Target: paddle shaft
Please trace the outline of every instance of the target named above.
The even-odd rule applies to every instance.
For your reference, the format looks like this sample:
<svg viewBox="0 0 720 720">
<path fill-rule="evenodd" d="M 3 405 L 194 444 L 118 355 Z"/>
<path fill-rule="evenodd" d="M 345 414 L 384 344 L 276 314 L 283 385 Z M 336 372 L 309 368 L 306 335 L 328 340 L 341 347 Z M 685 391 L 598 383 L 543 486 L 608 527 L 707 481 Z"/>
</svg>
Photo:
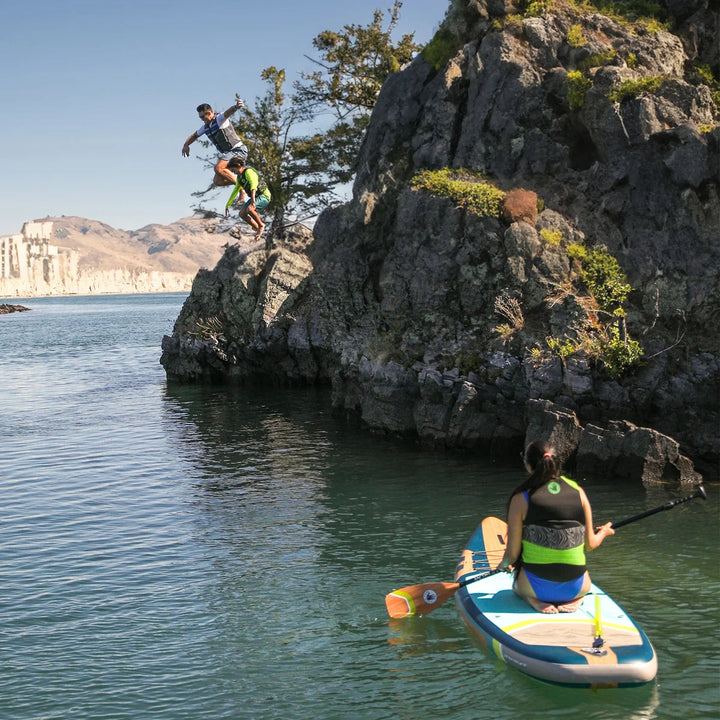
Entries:
<svg viewBox="0 0 720 720">
<path fill-rule="evenodd" d="M 457 583 L 458 589 L 467 585 L 477 580 L 492 576 L 501 572 L 506 572 L 506 569 L 500 569 L 496 568 L 496 569 L 472 576 L 468 577 Z"/>
<path fill-rule="evenodd" d="M 697 491 L 691 495 L 671 501 L 652 509 L 626 519 L 612 524 L 611 528 L 616 529 L 654 514 L 671 509 L 677 505 L 699 497 L 704 499 L 708 498 L 703 487 L 699 486 Z"/>
</svg>

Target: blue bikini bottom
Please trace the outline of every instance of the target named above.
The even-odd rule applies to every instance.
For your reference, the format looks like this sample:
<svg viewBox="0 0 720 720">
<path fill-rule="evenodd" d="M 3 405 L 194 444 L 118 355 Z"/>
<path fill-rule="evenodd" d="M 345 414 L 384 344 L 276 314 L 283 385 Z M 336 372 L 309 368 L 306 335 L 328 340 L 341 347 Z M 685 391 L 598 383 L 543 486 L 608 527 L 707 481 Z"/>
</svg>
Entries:
<svg viewBox="0 0 720 720">
<path fill-rule="evenodd" d="M 544 579 L 537 576 L 525 569 L 525 574 L 537 598 L 543 602 L 554 603 L 554 604 L 568 602 L 576 599 L 581 592 L 584 581 L 584 574 L 574 580 L 563 582 L 557 582 Z"/>
</svg>

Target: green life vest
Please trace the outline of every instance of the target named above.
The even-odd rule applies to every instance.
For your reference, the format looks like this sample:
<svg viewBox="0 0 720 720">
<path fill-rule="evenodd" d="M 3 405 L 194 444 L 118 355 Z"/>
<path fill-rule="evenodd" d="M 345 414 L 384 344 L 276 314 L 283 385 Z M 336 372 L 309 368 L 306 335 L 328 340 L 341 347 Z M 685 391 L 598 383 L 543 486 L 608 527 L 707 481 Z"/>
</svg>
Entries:
<svg viewBox="0 0 720 720">
<path fill-rule="evenodd" d="M 237 176 L 237 182 L 249 195 L 252 190 L 256 190 L 256 195 L 264 195 L 269 199 L 271 199 L 270 193 L 268 187 L 260 177 L 258 172 L 254 168 L 247 166 L 242 173 Z"/>
</svg>

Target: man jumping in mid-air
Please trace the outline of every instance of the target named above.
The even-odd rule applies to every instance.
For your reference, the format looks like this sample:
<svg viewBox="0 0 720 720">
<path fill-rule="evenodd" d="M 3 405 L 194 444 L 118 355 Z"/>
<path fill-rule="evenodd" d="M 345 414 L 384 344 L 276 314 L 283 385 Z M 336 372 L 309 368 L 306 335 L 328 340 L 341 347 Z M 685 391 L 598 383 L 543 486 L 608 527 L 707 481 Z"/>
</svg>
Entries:
<svg viewBox="0 0 720 720">
<path fill-rule="evenodd" d="M 214 167 L 215 173 L 213 181 L 216 186 L 236 185 L 236 176 L 227 167 L 229 161 L 233 158 L 239 158 L 245 163 L 248 151 L 228 118 L 240 108 L 244 106 L 243 100 L 237 98 L 236 103 L 224 112 L 216 115 L 211 106 L 205 102 L 197 107 L 198 114 L 204 125 L 188 137 L 182 148 L 182 155 L 188 157 L 190 153 L 189 146 L 203 135 L 207 135 L 220 153 L 220 158 Z"/>
</svg>

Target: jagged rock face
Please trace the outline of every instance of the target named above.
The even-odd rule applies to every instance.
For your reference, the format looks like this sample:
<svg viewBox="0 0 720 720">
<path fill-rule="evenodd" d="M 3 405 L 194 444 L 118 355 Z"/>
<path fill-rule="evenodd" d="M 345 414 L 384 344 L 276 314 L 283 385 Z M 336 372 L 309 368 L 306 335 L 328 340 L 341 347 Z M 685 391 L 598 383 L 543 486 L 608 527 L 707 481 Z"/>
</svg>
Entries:
<svg viewBox="0 0 720 720">
<path fill-rule="evenodd" d="M 386 338 L 404 368 L 414 360 L 450 369 L 472 356 L 487 368 L 497 343 L 489 329 L 498 322 L 492 302 L 503 289 L 520 293 L 526 316 L 543 315 L 533 337 L 523 337 L 529 348 L 547 328 L 554 331 L 573 322 L 567 303 L 548 310 L 545 303 L 552 287 L 568 280 L 565 258 L 542 242 L 537 230 L 559 227 L 567 238 L 584 237 L 588 243 L 603 243 L 619 259 L 636 291 L 631 319 L 649 354 L 659 353 L 635 377 L 620 383 L 596 375 L 584 363 L 534 362 L 517 344 L 509 353 L 493 391 L 480 392 L 488 427 L 479 434 L 492 443 L 517 433 L 525 420 L 503 410 L 508 403 L 516 408 L 526 397 L 550 397 L 578 411 L 583 422 L 622 415 L 675 434 L 713 465 L 719 449 L 717 400 L 720 388 L 717 338 L 707 335 L 720 310 L 720 132 L 712 127 L 714 108 L 707 87 L 690 85 L 683 78 L 686 56 L 679 38 L 666 32 L 636 36 L 628 28 L 600 15 L 580 16 L 567 12 L 525 19 L 520 28 L 469 35 L 461 51 L 435 74 L 421 59 L 386 83 L 373 116 L 354 190 L 355 203 L 342 211 L 342 219 L 326 213 L 316 227 L 318 276 L 325 266 L 318 256 L 344 237 L 352 237 L 358 254 L 369 258 L 362 282 L 373 287 L 381 319 L 376 337 Z M 544 211 L 534 228 L 521 223 L 506 228 L 470 218 L 443 200 L 416 196 L 404 187 L 417 168 L 448 166 L 482 170 L 508 188 L 523 187 L 536 191 L 555 212 Z M 427 439 L 464 444 L 476 443 L 476 430 L 466 437 L 448 428 L 457 425 L 452 409 L 463 389 L 460 382 L 438 402 L 445 409 L 444 426 L 422 420 L 439 414 L 422 409 L 427 374 L 417 381 L 416 413 L 406 426 Z M 371 379 L 350 369 L 336 395 L 338 405 L 355 404 L 365 416 L 372 397 L 385 382 L 381 362 Z M 567 75 L 591 53 L 614 51 L 617 64 L 586 71 L 592 82 L 579 111 L 569 111 Z M 623 81 L 653 75 L 669 77 L 660 89 L 614 104 L 606 95 Z M 565 41 L 572 25 L 580 25 L 588 47 L 578 51 Z M 684 332 L 691 361 L 666 350 Z M 636 57 L 634 69 L 621 59 Z M 469 413 L 467 401 L 455 410 Z"/>
<path fill-rule="evenodd" d="M 286 233 L 285 246 L 268 253 L 263 242 L 262 247 L 243 241 L 228 246 L 218 265 L 211 271 L 202 269 L 195 278 L 191 293 L 185 302 L 173 330 L 173 335 L 163 338 L 163 353 L 160 360 L 169 377 L 186 381 L 226 379 L 245 380 L 257 377 L 284 380 L 298 374 L 295 361 L 289 358 L 287 329 L 293 322 L 292 312 L 294 299 L 312 270 L 312 264 L 304 251 L 312 235 L 308 229 Z"/>
<path fill-rule="evenodd" d="M 530 400 L 550 400 L 592 428 L 619 417 L 673 436 L 706 470 L 716 468 L 720 450 L 718 404 L 720 393 L 720 346 L 714 328 L 720 308 L 720 135 L 709 90 L 683 80 L 687 53 L 680 39 L 668 32 L 641 35 L 601 15 L 579 15 L 566 9 L 498 27 L 493 23 L 515 7 L 512 2 L 455 3 L 444 23 L 459 37 L 457 54 L 436 71 L 420 58 L 386 82 L 375 109 L 360 158 L 352 203 L 327 211 L 318 219 L 304 269 L 291 271 L 285 303 L 260 317 L 256 308 L 265 304 L 261 282 L 234 281 L 245 271 L 257 279 L 266 272 L 260 258 L 255 270 L 243 270 L 243 258 L 226 256 L 226 280 L 214 279 L 210 307 L 247 308 L 234 326 L 231 353 L 207 340 L 192 352 L 211 355 L 186 373 L 181 362 L 191 355 L 180 319 L 172 338 L 165 338 L 163 362 L 171 378 L 263 376 L 293 381 L 331 382 L 335 408 L 359 415 L 373 430 L 417 436 L 428 443 L 467 448 L 514 449 L 525 440 Z M 534 351 L 551 335 L 587 316 L 582 303 L 571 294 L 560 292 L 573 273 L 566 252 L 542 239 L 541 230 L 559 231 L 567 240 L 605 245 L 620 261 L 635 289 L 628 325 L 650 356 L 644 368 L 615 381 L 581 354 L 565 360 Z M 451 201 L 408 187 L 416 170 L 449 166 L 485 172 L 507 190 L 521 188 L 538 194 L 546 206 L 533 223 L 479 217 L 458 208 Z M 607 52 L 612 64 L 584 70 L 589 83 L 581 107 L 569 109 L 567 72 L 599 52 Z M 497 335 L 496 300 L 504 295 L 520 299 L 525 324 L 509 339 Z M 625 80 L 653 75 L 668 76 L 659 89 L 614 103 L 607 96 Z M 587 48 L 571 48 L 566 38 L 572 26 L 580 24 Z M 690 19 L 700 12 L 718 16 L 699 4 Z M 188 311 L 195 319 L 206 308 Z"/>
<path fill-rule="evenodd" d="M 454 59 L 436 74 L 421 60 L 387 82 L 375 111 L 355 189 L 356 197 L 373 211 L 380 206 L 377 199 L 419 167 L 466 167 L 486 172 L 508 188 L 523 186 L 538 192 L 548 206 L 573 219 L 591 242 L 603 242 L 621 261 L 634 286 L 643 289 L 643 306 L 652 307 L 657 293 L 702 326 L 716 316 L 720 307 L 718 228 L 720 224 L 720 130 L 700 133 L 713 125 L 713 103 L 707 86 L 692 86 L 682 79 L 687 58 L 679 38 L 667 32 L 641 36 L 601 15 L 580 16 L 567 12 L 525 19 L 521 25 L 471 38 Z M 614 51 L 613 65 L 587 70 L 591 83 L 580 110 L 569 111 L 567 71 L 577 69 L 592 54 Z M 615 103 L 607 97 L 622 81 L 662 75 L 668 78 L 659 90 Z M 571 26 L 581 26 L 587 45 L 571 49 L 566 39 Z M 632 55 L 634 68 L 626 66 Z"/>
</svg>

